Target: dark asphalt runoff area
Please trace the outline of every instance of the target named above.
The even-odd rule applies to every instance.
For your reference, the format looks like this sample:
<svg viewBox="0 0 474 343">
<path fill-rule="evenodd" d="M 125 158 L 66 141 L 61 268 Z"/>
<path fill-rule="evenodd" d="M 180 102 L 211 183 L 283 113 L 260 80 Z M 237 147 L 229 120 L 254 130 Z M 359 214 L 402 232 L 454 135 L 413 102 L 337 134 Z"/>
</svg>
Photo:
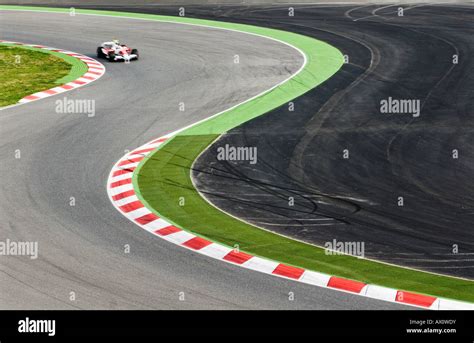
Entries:
<svg viewBox="0 0 474 343">
<path fill-rule="evenodd" d="M 0 267 L 0 309 L 364 309 L 403 309 L 408 307 L 307 285 L 259 273 L 211 259 L 166 242 L 141 229 L 117 212 L 107 197 L 106 182 L 111 168 L 126 150 L 230 107 L 284 80 L 301 65 L 301 56 L 288 46 L 264 38 L 233 32 L 175 24 L 79 15 L 0 11 L 0 30 L 2 39 L 52 46 L 94 56 L 99 43 L 116 38 L 140 50 L 140 60 L 129 64 L 104 62 L 108 71 L 101 79 L 79 89 L 32 103 L 0 111 L 1 198 L 0 196 L 1 240 L 38 242 L 39 256 L 33 261 L 27 256 L 2 256 Z M 84 114 L 56 113 L 55 102 L 65 97 L 70 100 L 95 100 L 96 114 L 91 119 Z M 366 53 L 354 60 L 364 64 L 371 55 Z M 233 55 L 240 54 L 240 66 L 233 64 Z M 181 112 L 178 105 L 185 101 L 186 110 Z M 289 301 L 289 292 L 294 292 L 294 301 Z"/>
<path fill-rule="evenodd" d="M 294 112 L 286 105 L 227 133 L 200 157 L 193 172 L 198 189 L 216 206 L 237 217 L 265 229 L 321 246 L 329 242 L 363 242 L 367 258 L 437 273 L 474 279 L 474 59 L 474 5 L 434 5 L 402 5 L 405 10 L 403 16 L 397 16 L 398 5 L 382 8 L 376 5 L 354 7 L 312 6 L 296 7 L 295 17 L 288 17 L 288 8 L 255 8 L 222 11 L 221 17 L 290 30 L 327 41 L 348 56 L 348 62 L 336 75 L 319 87 L 294 101 Z M 217 160 L 217 148 L 227 145 L 257 147 L 258 162 Z M 410 100 L 413 107 L 398 114 L 393 100 Z M 392 113 L 383 113 L 383 101 L 390 101 Z"/>
</svg>

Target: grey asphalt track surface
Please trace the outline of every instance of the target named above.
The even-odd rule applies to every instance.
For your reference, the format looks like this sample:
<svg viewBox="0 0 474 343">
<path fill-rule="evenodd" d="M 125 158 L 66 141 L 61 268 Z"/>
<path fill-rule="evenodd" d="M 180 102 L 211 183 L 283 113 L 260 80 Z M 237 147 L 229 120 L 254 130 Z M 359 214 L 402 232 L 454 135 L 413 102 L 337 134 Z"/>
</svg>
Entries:
<svg viewBox="0 0 474 343">
<path fill-rule="evenodd" d="M 286 106 L 231 131 L 212 146 L 195 165 L 194 176 L 199 190 L 219 208 L 260 227 L 322 246 L 327 242 L 365 242 L 365 257 L 423 270 L 474 279 L 474 200 L 473 196 L 474 149 L 473 116 L 474 62 L 471 57 L 474 53 L 474 6 L 435 6 L 425 5 L 407 6 L 403 18 L 396 15 L 397 7 L 367 6 L 330 8 L 305 6 L 304 11 L 296 11 L 297 20 L 287 17 L 287 8 L 249 8 L 243 12 L 232 12 L 231 17 L 236 20 L 244 18 L 250 22 L 282 27 L 321 38 L 337 47 L 349 56 L 349 62 L 328 82 L 297 100 L 294 112 L 289 112 Z M 248 162 L 218 161 L 216 148 L 224 145 L 257 147 L 258 161 L 255 166 Z M 418 99 L 421 103 L 421 115 L 415 118 L 409 114 L 380 114 L 380 100 L 389 99 Z M 459 64 L 453 64 L 453 55 L 460 56 Z M 453 159 L 453 149 L 459 150 L 459 158 Z M 289 206 L 289 197 L 294 197 L 294 206 Z M 403 197 L 404 205 L 399 207 L 399 197 Z M 349 159 L 342 156 L 347 148 Z"/>
<path fill-rule="evenodd" d="M 40 257 L 34 261 L 24 256 L 1 256 L 0 309 L 401 309 L 406 307 L 297 283 L 247 270 L 199 255 L 156 238 L 130 222 L 114 209 L 108 199 L 105 186 L 108 174 L 115 161 L 128 149 L 134 148 L 154 138 L 217 112 L 250 97 L 288 77 L 288 73 L 298 68 L 302 60 L 294 50 L 282 44 L 254 36 L 204 28 L 124 19 L 21 12 L 0 12 L 1 39 L 48 45 L 94 56 L 97 43 L 116 37 L 140 49 L 141 61 L 129 64 L 106 64 L 107 72 L 100 80 L 77 90 L 29 104 L 0 111 L 1 193 L 0 203 L 1 241 L 38 241 Z M 95 99 L 97 116 L 90 118 L 83 114 L 61 114 L 55 112 L 55 101 L 64 97 L 71 99 Z M 186 111 L 180 112 L 177 105 L 181 101 L 185 101 Z M 240 65 L 233 64 L 233 55 L 240 54 Z M 290 291 L 295 293 L 295 301 L 287 300 Z M 14 159 L 17 148 L 21 151 L 21 159 Z M 124 245 L 130 245 L 130 253 L 124 253 Z M 75 197 L 75 206 L 70 206 L 71 197 Z M 75 292 L 75 301 L 70 300 L 71 292 Z M 184 292 L 184 301 L 179 300 L 180 292 Z"/>
</svg>

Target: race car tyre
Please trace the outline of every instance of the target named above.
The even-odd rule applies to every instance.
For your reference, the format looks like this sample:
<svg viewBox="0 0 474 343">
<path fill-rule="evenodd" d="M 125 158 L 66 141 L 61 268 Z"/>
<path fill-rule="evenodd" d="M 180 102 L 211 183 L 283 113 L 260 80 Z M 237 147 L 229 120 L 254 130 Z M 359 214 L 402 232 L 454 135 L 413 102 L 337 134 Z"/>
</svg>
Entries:
<svg viewBox="0 0 474 343">
<path fill-rule="evenodd" d="M 137 49 L 132 49 L 131 52 L 131 54 L 135 54 L 137 56 L 136 58 L 138 61 L 139 57 L 139 53 Z"/>
<path fill-rule="evenodd" d="M 109 62 L 115 62 L 115 54 L 113 53 L 109 53 L 108 58 L 109 58 Z"/>
<path fill-rule="evenodd" d="M 97 57 L 100 58 L 104 58 L 105 56 L 103 52 L 102 53 L 102 49 L 103 48 L 99 47 L 97 49 Z"/>
</svg>

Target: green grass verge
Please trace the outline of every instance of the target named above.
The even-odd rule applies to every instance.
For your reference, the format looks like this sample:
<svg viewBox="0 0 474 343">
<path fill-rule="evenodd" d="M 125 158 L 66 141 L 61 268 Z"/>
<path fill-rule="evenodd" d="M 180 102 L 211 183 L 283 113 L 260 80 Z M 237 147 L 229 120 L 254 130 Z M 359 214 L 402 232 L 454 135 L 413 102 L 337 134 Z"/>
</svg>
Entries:
<svg viewBox="0 0 474 343">
<path fill-rule="evenodd" d="M 87 71 L 87 65 L 81 61 L 73 57 L 63 54 L 46 50 L 10 44 L 0 43 L 0 83 L 2 86 L 2 91 L 0 94 L 0 107 L 14 104 L 24 97 L 39 91 L 46 90 L 71 81 L 77 79 Z"/>
<path fill-rule="evenodd" d="M 466 301 L 474 302 L 474 282 L 426 273 L 343 255 L 337 256 L 326 255 L 323 249 L 286 238 L 257 228 L 230 217 L 207 203 L 195 190 L 190 178 L 190 167 L 200 153 L 204 149 L 216 139 L 219 135 L 195 135 L 193 136 L 178 136 L 155 153 L 140 166 L 137 180 L 141 193 L 141 198 L 145 200 L 149 208 L 159 209 L 155 212 L 180 227 L 211 240 L 232 247 L 237 243 L 241 250 L 256 255 L 307 269 L 388 287 Z M 179 206 L 179 197 L 185 198 L 185 206 Z"/>
</svg>

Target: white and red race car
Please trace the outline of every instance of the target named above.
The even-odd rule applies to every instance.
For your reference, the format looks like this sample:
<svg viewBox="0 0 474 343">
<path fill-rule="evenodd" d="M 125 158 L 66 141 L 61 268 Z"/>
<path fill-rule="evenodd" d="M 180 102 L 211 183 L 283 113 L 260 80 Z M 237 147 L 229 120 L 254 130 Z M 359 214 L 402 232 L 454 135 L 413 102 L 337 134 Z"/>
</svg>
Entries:
<svg viewBox="0 0 474 343">
<path fill-rule="evenodd" d="M 97 58 L 103 58 L 107 59 L 111 62 L 119 61 L 123 61 L 128 62 L 132 60 L 136 60 L 140 57 L 137 49 L 133 49 L 123 44 L 121 44 L 116 40 L 108 42 L 102 43 L 97 49 Z"/>
</svg>

